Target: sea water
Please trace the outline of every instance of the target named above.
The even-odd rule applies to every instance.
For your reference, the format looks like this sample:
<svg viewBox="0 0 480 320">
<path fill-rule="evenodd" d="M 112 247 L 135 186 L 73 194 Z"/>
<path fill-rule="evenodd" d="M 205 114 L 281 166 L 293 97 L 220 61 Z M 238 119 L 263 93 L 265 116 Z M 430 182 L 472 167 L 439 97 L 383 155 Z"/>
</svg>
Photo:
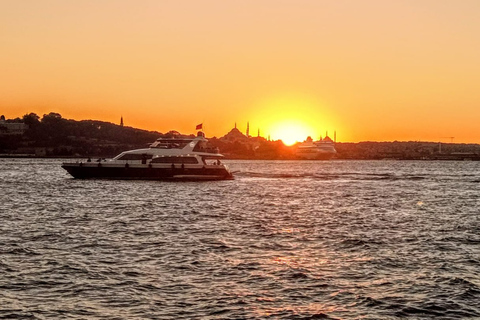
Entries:
<svg viewBox="0 0 480 320">
<path fill-rule="evenodd" d="M 60 168 L 61 159 L 0 159 L 0 318 L 37 319 L 401 319 L 453 319 L 480 318 L 480 162 L 386 161 L 225 161 L 235 173 L 235 181 L 194 182 L 75 180 Z"/>
</svg>

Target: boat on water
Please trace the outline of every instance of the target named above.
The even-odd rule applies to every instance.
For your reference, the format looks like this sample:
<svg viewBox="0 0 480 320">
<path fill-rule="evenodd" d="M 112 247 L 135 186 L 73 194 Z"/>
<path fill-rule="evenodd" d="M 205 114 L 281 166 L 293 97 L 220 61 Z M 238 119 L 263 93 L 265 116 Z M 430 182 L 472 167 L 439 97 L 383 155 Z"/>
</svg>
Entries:
<svg viewBox="0 0 480 320">
<path fill-rule="evenodd" d="M 69 174 L 78 179 L 90 179 L 94 178 L 105 179 L 126 179 L 149 180 L 222 180 L 233 179 L 233 175 L 227 166 L 220 161 L 223 156 L 217 148 L 208 147 L 208 141 L 205 137 L 204 133 L 199 131 L 196 137 L 183 137 L 176 134 L 166 138 L 159 138 L 147 148 L 125 151 L 110 160 L 103 159 L 72 162 L 65 162 L 61 165 Z"/>
<path fill-rule="evenodd" d="M 296 156 L 301 159 L 314 159 L 325 160 L 333 158 L 337 152 L 335 148 L 335 143 L 328 135 L 324 138 L 314 142 L 310 136 L 303 142 L 298 145 L 295 151 Z"/>
</svg>

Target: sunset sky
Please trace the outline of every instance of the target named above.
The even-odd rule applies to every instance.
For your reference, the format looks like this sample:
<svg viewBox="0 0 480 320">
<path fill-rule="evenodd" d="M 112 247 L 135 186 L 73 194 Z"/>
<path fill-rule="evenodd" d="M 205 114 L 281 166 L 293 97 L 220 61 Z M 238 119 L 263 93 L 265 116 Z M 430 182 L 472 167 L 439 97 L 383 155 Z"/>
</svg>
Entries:
<svg viewBox="0 0 480 320">
<path fill-rule="evenodd" d="M 195 125 L 203 122 L 207 136 L 222 136 L 236 124 L 244 132 L 248 120 L 251 134 L 270 135 L 272 139 L 304 140 L 308 134 L 315 138 L 336 132 L 340 142 L 410 140 L 451 142 L 480 142 L 480 1 L 476 0 L 203 0 L 141 0 L 0 0 L 0 113 L 11 119 L 33 111 L 41 116 L 45 113 L 56 112 L 69 119 L 94 119 L 118 123 L 123 115 L 124 125 L 163 132 L 174 129 L 184 133 L 194 133 Z"/>
</svg>

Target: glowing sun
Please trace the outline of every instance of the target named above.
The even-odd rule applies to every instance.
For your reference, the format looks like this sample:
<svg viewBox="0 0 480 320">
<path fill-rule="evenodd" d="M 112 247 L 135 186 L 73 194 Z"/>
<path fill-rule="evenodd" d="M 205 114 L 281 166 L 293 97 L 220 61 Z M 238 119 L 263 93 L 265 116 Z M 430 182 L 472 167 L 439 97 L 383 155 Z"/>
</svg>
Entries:
<svg viewBox="0 0 480 320">
<path fill-rule="evenodd" d="M 298 122 L 289 121 L 285 121 L 277 124 L 272 130 L 272 136 L 274 139 L 278 139 L 282 140 L 284 144 L 288 145 L 292 145 L 297 142 L 301 142 L 305 140 L 310 133 L 311 130 L 305 124 Z"/>
</svg>

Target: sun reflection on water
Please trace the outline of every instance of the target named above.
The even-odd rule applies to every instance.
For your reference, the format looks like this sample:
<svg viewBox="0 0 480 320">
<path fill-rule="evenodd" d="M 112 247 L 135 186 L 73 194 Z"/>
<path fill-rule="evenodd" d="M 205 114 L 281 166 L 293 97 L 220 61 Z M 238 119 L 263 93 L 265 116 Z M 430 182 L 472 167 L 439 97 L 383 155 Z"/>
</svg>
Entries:
<svg viewBox="0 0 480 320">
<path fill-rule="evenodd" d="M 259 317 L 270 317 L 276 315 L 288 314 L 291 315 L 303 315 L 320 316 L 318 317 L 325 316 L 327 319 L 326 315 L 336 312 L 346 311 L 344 308 L 334 306 L 318 303 L 310 303 L 303 305 L 286 305 L 282 307 L 271 307 L 257 308 L 253 308 L 255 315 Z"/>
</svg>

